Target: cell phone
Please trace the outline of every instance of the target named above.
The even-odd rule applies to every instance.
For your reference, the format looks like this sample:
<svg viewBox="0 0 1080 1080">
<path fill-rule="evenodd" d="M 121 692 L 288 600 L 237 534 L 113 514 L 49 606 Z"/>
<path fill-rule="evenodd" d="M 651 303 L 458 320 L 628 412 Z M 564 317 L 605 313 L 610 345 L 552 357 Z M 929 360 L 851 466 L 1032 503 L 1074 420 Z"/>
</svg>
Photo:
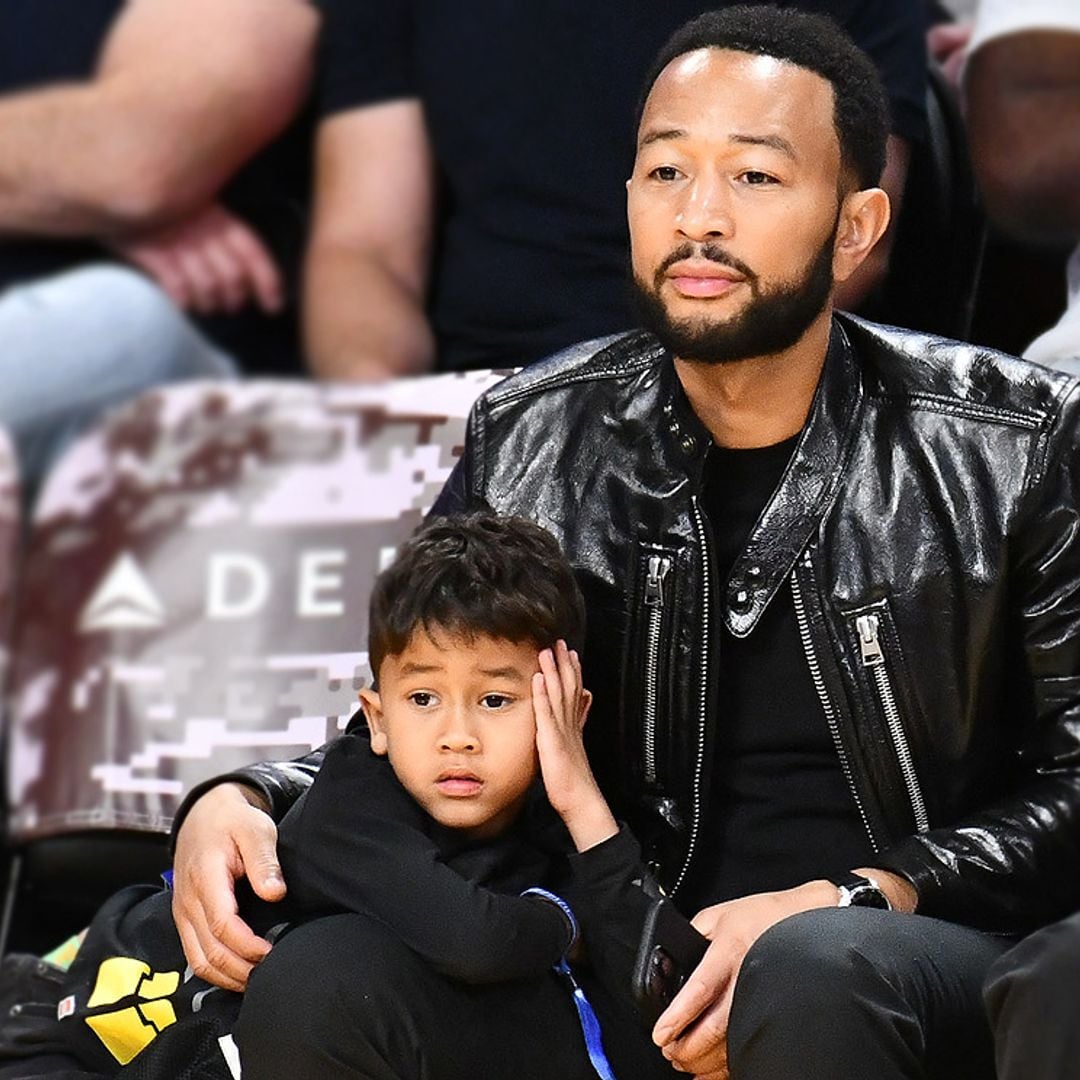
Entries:
<svg viewBox="0 0 1080 1080">
<path fill-rule="evenodd" d="M 651 1027 L 673 999 L 706 952 L 709 942 L 667 898 L 661 898 L 653 904 L 646 917 L 634 967 L 633 994 L 639 1012 Z"/>
</svg>

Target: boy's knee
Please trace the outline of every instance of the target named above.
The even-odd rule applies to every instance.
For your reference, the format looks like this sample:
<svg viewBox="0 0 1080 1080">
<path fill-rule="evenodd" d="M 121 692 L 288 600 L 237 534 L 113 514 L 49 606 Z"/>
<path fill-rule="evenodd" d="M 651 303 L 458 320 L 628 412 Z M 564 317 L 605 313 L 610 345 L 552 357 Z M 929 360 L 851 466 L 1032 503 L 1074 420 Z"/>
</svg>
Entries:
<svg viewBox="0 0 1080 1080">
<path fill-rule="evenodd" d="M 379 922 L 363 915 L 342 915 L 319 919 L 296 928 L 279 941 L 253 972 L 242 1006 L 235 1036 L 244 1068 L 257 1076 L 307 1075 L 322 1070 L 329 1060 L 349 1060 L 355 1068 L 367 1068 L 367 1061 L 378 1061 L 380 1070 L 394 1050 L 390 1040 L 393 1025 L 407 1013 L 410 976 L 414 955 Z"/>
</svg>

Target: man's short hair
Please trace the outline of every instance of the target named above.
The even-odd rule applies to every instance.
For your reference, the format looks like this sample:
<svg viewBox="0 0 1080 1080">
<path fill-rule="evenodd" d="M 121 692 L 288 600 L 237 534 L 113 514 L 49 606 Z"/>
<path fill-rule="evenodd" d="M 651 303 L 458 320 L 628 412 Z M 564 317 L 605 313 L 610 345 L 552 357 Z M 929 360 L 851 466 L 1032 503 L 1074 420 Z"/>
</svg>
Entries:
<svg viewBox="0 0 1080 1080">
<path fill-rule="evenodd" d="M 584 602 L 571 567 L 552 534 L 527 519 L 481 512 L 431 519 L 400 547 L 395 561 L 376 578 L 370 602 L 369 633 L 369 659 L 375 679 L 384 658 L 402 653 L 414 631 L 441 632 L 470 639 L 480 635 L 517 642 L 530 642 L 543 650 L 563 638 L 571 648 L 580 648 L 585 622 Z"/>
<path fill-rule="evenodd" d="M 863 190 L 878 185 L 885 164 L 888 123 L 888 107 L 882 83 L 873 63 L 836 22 L 826 16 L 770 5 L 743 4 L 701 14 L 677 29 L 660 51 L 648 75 L 642 95 L 639 118 L 646 99 L 662 70 L 677 57 L 705 48 L 720 49 L 766 56 L 785 61 L 819 74 L 832 85 L 834 97 L 834 122 L 839 141 L 843 168 Z"/>
</svg>

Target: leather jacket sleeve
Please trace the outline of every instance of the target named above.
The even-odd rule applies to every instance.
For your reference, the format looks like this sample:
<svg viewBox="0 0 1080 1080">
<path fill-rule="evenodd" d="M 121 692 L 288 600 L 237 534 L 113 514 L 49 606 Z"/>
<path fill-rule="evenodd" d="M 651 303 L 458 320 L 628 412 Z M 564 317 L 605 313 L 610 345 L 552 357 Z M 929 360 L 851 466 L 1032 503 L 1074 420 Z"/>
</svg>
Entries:
<svg viewBox="0 0 1080 1080">
<path fill-rule="evenodd" d="M 947 827 L 931 829 L 892 846 L 875 861 L 911 880 L 919 894 L 918 912 L 1001 931 L 1022 931 L 1060 917 L 1076 907 L 1080 890 L 1080 439 L 1077 434 L 1078 387 L 1070 384 L 1065 404 L 1032 463 L 1015 533 L 1008 606 L 1021 638 L 1026 670 L 1019 675 L 1025 686 L 1030 713 L 1006 718 L 1017 726 L 1014 778 L 1009 795 Z"/>
<path fill-rule="evenodd" d="M 324 746 L 303 757 L 289 761 L 267 761 L 251 765 L 231 773 L 223 774 L 205 781 L 194 787 L 184 798 L 174 818 L 170 838 L 170 848 L 175 849 L 176 841 L 187 815 L 198 800 L 212 788 L 225 783 L 237 783 L 256 790 L 269 804 L 271 816 L 275 822 L 280 822 L 290 807 L 311 784 L 320 767 L 326 750 Z"/>
<path fill-rule="evenodd" d="M 214 787 L 226 783 L 241 784 L 258 792 L 268 804 L 270 817 L 279 824 L 289 809 L 310 786 L 319 771 L 329 744 L 325 744 L 308 754 L 289 761 L 270 760 L 246 766 L 233 772 L 211 778 L 195 786 L 184 798 L 174 819 L 170 839 L 170 848 L 175 849 L 176 840 L 188 813 L 201 796 Z M 357 708 L 345 729 L 350 732 L 363 722 L 363 712 Z"/>
<path fill-rule="evenodd" d="M 463 513 L 471 509 L 481 508 L 483 504 L 474 493 L 474 466 L 483 459 L 475 452 L 475 443 L 479 436 L 480 417 L 478 404 L 473 407 L 468 421 L 464 450 L 431 509 L 429 516 L 436 517 Z"/>
</svg>

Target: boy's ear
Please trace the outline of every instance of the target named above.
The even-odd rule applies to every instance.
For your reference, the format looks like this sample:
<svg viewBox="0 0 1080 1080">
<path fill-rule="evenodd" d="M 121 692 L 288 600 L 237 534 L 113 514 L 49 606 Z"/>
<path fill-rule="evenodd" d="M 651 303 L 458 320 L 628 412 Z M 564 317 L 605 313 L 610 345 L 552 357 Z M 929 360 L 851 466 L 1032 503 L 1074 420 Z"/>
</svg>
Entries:
<svg viewBox="0 0 1080 1080">
<path fill-rule="evenodd" d="M 359 697 L 371 734 L 371 750 L 378 755 L 385 755 L 387 751 L 387 738 L 383 723 L 383 713 L 379 693 L 369 688 L 360 689 Z"/>
</svg>

